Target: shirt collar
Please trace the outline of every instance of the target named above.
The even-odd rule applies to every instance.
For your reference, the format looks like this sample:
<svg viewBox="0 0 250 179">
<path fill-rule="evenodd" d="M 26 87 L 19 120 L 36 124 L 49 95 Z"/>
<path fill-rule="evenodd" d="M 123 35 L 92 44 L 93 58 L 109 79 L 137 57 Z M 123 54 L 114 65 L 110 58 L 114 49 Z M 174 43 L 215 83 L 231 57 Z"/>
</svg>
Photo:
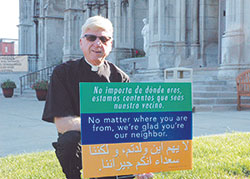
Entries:
<svg viewBox="0 0 250 179">
<path fill-rule="evenodd" d="M 99 68 L 103 65 L 104 61 L 100 62 L 102 63 L 100 64 L 97 66 L 96 66 L 92 64 L 85 58 L 84 58 L 87 64 L 89 64 L 91 67 L 91 71 L 98 71 Z"/>
</svg>

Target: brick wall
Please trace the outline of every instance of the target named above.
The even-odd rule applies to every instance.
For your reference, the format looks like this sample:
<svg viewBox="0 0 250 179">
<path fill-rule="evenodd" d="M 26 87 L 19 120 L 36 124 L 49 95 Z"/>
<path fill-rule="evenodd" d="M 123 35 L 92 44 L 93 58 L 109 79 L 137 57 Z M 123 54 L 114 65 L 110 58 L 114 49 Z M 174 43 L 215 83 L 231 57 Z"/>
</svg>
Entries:
<svg viewBox="0 0 250 179">
<path fill-rule="evenodd" d="M 14 54 L 14 42 L 0 42 L 0 54 L 3 55 L 9 55 Z"/>
</svg>

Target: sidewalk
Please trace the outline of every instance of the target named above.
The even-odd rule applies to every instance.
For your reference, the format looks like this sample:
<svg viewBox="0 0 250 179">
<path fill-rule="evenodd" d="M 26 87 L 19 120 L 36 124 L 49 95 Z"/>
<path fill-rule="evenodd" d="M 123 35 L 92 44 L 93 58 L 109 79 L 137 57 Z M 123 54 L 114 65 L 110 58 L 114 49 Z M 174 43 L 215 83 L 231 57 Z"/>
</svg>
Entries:
<svg viewBox="0 0 250 179">
<path fill-rule="evenodd" d="M 57 134 L 55 126 L 53 124 L 42 121 L 41 117 L 43 110 L 44 102 L 38 101 L 35 96 L 30 95 L 28 96 L 16 96 L 7 99 L 0 95 L 0 157 L 3 157 L 12 154 L 28 153 L 49 150 L 54 150 L 50 143 L 57 139 Z M 193 137 L 208 135 L 222 134 L 226 132 L 250 132 L 250 109 L 242 111 L 209 112 L 199 112 L 193 113 Z"/>
<path fill-rule="evenodd" d="M 44 105 L 44 102 L 38 101 L 35 96 L 31 96 L 25 97 L 26 96 L 21 96 L 9 98 L 4 98 L 1 94 L 0 99 L 0 157 L 2 157 L 11 154 L 15 154 L 35 152 L 47 150 L 52 150 L 51 142 L 57 139 L 57 135 L 56 128 L 52 123 L 48 123 L 41 120 L 41 117 Z"/>
</svg>

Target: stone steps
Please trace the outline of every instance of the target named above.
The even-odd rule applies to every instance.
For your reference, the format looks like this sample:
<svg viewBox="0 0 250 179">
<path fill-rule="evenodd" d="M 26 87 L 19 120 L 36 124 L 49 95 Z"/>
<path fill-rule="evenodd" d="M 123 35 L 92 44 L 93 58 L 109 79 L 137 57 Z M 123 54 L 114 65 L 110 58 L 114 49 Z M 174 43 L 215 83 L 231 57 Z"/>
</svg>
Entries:
<svg viewBox="0 0 250 179">
<path fill-rule="evenodd" d="M 203 76 L 204 80 L 197 80 L 194 75 L 193 90 L 193 106 L 195 107 L 195 111 L 221 111 L 236 110 L 237 106 L 237 92 L 236 87 L 232 84 L 230 84 L 226 81 L 219 80 L 215 78 L 214 76 L 212 80 L 210 79 L 206 79 Z"/>
<path fill-rule="evenodd" d="M 235 81 L 218 80 L 217 75 L 218 77 L 218 69 L 216 68 L 203 68 L 199 69 L 194 69 L 193 74 L 193 106 L 195 107 L 195 111 L 224 111 L 237 110 L 237 92 L 236 85 Z M 250 99 L 244 98 L 241 100 L 245 103 L 246 103 L 250 102 Z"/>
<path fill-rule="evenodd" d="M 237 110 L 237 93 L 235 81 L 218 80 L 217 75 L 217 69 L 210 68 L 212 69 L 202 69 L 194 70 L 193 75 L 193 105 L 195 111 L 222 111 Z M 164 82 L 163 75 L 163 71 L 157 70 L 136 70 L 135 73 L 131 75 L 131 82 L 147 82 L 151 81 L 156 82 Z M 250 102 L 250 99 L 243 99 L 242 101 L 246 103 Z"/>
<path fill-rule="evenodd" d="M 220 86 L 227 85 L 227 81 L 220 81 L 213 79 L 214 80 L 210 80 L 208 81 L 207 79 L 205 80 L 199 81 L 201 80 L 197 81 L 195 81 L 194 80 L 193 85 L 204 85 L 209 86 L 213 85 L 216 86 Z M 196 78 L 195 80 L 197 80 Z"/>
<path fill-rule="evenodd" d="M 215 92 L 219 93 L 223 91 L 223 92 L 227 91 L 228 92 L 235 92 L 236 90 L 237 89 L 231 86 L 221 85 L 222 86 L 218 85 L 193 85 L 193 91 L 196 92 L 212 92 L 217 93 Z"/>
<path fill-rule="evenodd" d="M 207 68 L 193 69 L 193 104 L 195 108 L 195 111 L 226 111 L 237 110 L 237 93 L 236 84 L 235 80 L 228 81 L 226 80 L 219 80 L 218 77 L 218 69 L 219 68 L 216 67 L 212 68 Z M 242 98 L 242 102 L 244 103 L 248 103 L 250 102 L 250 98 Z"/>
<path fill-rule="evenodd" d="M 228 97 L 233 98 L 237 96 L 237 93 L 235 92 L 228 91 L 224 91 L 223 93 L 216 91 L 196 91 L 193 93 L 193 97 L 196 98 L 223 98 Z"/>
<path fill-rule="evenodd" d="M 229 105 L 233 104 L 237 104 L 237 98 L 230 98 L 224 97 L 222 98 L 194 98 L 193 100 L 193 104 L 196 105 L 203 105 L 207 104 L 212 105 L 225 105 L 229 104 Z M 242 103 L 249 103 L 250 101 L 250 99 L 241 99 Z"/>
<path fill-rule="evenodd" d="M 212 111 L 216 112 L 217 111 L 235 111 L 237 107 L 237 105 L 235 104 L 231 104 L 223 105 L 225 104 L 217 105 L 213 105 L 215 104 L 211 105 L 207 104 L 208 105 L 195 105 L 194 113 L 195 112 L 205 112 Z"/>
</svg>

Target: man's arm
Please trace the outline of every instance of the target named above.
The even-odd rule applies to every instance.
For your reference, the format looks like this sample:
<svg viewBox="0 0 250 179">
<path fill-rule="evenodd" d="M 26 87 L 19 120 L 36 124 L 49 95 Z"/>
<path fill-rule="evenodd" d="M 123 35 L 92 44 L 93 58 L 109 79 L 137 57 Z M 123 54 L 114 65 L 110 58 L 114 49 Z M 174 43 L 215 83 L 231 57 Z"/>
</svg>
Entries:
<svg viewBox="0 0 250 179">
<path fill-rule="evenodd" d="M 63 134 L 64 133 L 68 131 L 74 130 L 77 131 L 81 131 L 81 125 L 80 121 L 81 121 L 79 116 L 69 116 L 67 117 L 56 117 L 54 118 L 54 122 L 59 133 Z"/>
</svg>

